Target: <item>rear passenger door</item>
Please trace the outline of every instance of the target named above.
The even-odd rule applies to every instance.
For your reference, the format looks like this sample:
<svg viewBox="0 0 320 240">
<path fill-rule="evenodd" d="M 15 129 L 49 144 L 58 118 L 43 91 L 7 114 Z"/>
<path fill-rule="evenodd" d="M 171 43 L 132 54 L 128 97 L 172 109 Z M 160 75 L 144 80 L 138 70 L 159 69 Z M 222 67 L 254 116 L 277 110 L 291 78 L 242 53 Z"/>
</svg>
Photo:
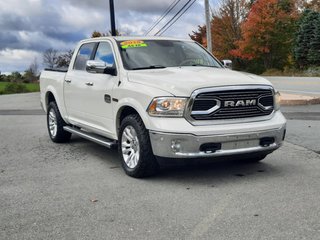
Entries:
<svg viewBox="0 0 320 240">
<path fill-rule="evenodd" d="M 86 92 L 88 88 L 86 83 L 92 76 L 86 70 L 86 61 L 92 59 L 94 52 L 95 47 L 96 49 L 96 43 L 92 42 L 90 43 L 85 43 L 81 45 L 76 56 L 73 67 L 69 69 L 65 78 L 64 89 L 64 93 L 65 105 L 68 116 L 69 121 L 72 123 L 83 124 L 87 125 L 89 120 L 86 114 L 86 110 L 89 106 L 86 100 Z"/>
</svg>

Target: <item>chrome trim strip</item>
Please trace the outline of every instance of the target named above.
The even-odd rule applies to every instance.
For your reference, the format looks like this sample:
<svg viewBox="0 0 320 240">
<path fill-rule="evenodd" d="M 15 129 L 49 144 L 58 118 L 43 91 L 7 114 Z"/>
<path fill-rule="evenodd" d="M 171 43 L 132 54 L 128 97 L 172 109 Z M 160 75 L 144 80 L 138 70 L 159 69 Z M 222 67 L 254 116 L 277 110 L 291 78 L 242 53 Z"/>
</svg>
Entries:
<svg viewBox="0 0 320 240">
<path fill-rule="evenodd" d="M 182 157 L 196 158 L 197 157 L 213 157 L 224 156 L 233 155 L 250 153 L 264 151 L 269 151 L 275 150 L 281 146 L 279 144 L 274 143 L 267 147 L 258 146 L 256 147 L 244 148 L 238 149 L 222 150 L 218 150 L 214 152 L 209 153 L 205 152 L 189 153 L 176 152 L 175 155 Z"/>
<path fill-rule="evenodd" d="M 187 103 L 186 102 L 186 107 L 184 112 L 184 116 L 187 121 L 191 124 L 195 126 L 200 126 L 211 125 L 231 123 L 241 123 L 246 122 L 263 121 L 268 120 L 272 118 L 275 112 L 275 110 L 272 111 L 270 115 L 264 116 L 254 117 L 234 119 L 212 120 L 195 120 L 191 117 L 193 104 L 195 99 L 198 94 L 208 92 L 215 92 L 233 90 L 250 90 L 252 89 L 271 90 L 274 97 L 275 91 L 273 87 L 269 85 L 263 85 L 259 84 L 251 85 L 253 84 L 249 85 L 240 85 L 234 86 L 234 85 L 214 87 L 197 89 L 192 93 Z"/>
<path fill-rule="evenodd" d="M 283 137 L 285 133 L 286 125 L 285 123 L 280 127 L 267 130 L 243 132 L 232 134 L 233 133 L 223 134 L 201 135 L 201 136 L 185 133 L 168 133 L 149 130 L 150 141 L 154 155 L 161 157 L 174 158 L 183 158 L 206 157 L 224 156 L 258 152 L 264 151 L 269 153 L 275 150 L 281 146 L 283 141 Z M 200 151 L 201 145 L 207 143 L 222 143 L 222 148 L 214 152 L 208 152 Z M 260 145 L 260 139 L 266 137 L 274 137 L 275 142 L 270 145 L 265 147 Z M 227 144 L 232 143 L 239 143 L 239 145 L 229 145 Z"/>
<path fill-rule="evenodd" d="M 191 111 L 191 114 L 204 115 L 212 113 L 217 110 L 221 107 L 221 101 L 217 99 L 213 98 L 214 99 L 202 99 L 205 100 L 212 100 L 216 101 L 216 105 L 213 107 L 207 110 L 197 111 Z"/>
<path fill-rule="evenodd" d="M 270 97 L 268 96 L 274 97 L 274 95 L 269 95 L 271 94 L 267 95 L 263 95 L 258 98 L 258 106 L 262 108 L 262 109 L 267 111 L 268 110 L 269 110 L 273 107 L 275 106 L 268 106 L 266 107 L 260 103 L 260 99 L 266 97 Z"/>
</svg>

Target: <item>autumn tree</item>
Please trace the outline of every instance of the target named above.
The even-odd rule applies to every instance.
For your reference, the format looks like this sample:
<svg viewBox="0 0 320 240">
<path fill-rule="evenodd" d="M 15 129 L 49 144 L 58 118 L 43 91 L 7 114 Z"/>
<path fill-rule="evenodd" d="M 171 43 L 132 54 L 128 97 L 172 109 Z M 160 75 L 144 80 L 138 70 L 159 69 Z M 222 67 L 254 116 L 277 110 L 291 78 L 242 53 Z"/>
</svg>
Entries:
<svg viewBox="0 0 320 240">
<path fill-rule="evenodd" d="M 245 0 L 223 0 L 221 6 L 216 14 L 214 15 L 212 23 L 213 45 L 213 51 L 215 55 L 219 58 L 230 58 L 233 56 L 229 53 L 233 50 L 236 49 L 235 42 L 241 39 L 241 25 L 246 17 L 248 10 L 248 2 Z"/>
<path fill-rule="evenodd" d="M 219 10 L 213 13 L 213 18 L 211 22 L 211 28 L 213 44 L 213 52 L 216 57 L 220 59 L 232 59 L 236 61 L 235 66 L 239 65 L 239 59 L 236 59 L 235 56 L 231 55 L 232 50 L 235 50 L 236 48 L 235 42 L 241 39 L 241 25 L 245 18 L 248 12 L 251 3 L 246 0 L 222 0 Z M 206 37 L 206 25 L 198 27 L 197 31 L 193 31 L 189 36 L 194 40 L 206 47 L 207 46 Z"/>
<path fill-rule="evenodd" d="M 294 0 L 258 0 L 254 2 L 246 20 L 241 27 L 242 35 L 242 39 L 236 42 L 237 49 L 232 51 L 232 55 L 243 59 L 252 60 L 254 59 L 262 62 L 264 69 L 275 68 L 281 69 L 287 63 L 289 55 L 291 51 L 295 22 L 297 15 Z"/>
<path fill-rule="evenodd" d="M 193 40 L 199 43 L 205 47 L 207 46 L 206 41 L 206 26 L 204 25 L 202 26 L 198 25 L 198 29 L 196 31 L 192 31 L 192 34 L 189 34 L 189 37 Z"/>
<path fill-rule="evenodd" d="M 92 32 L 91 37 L 91 38 L 95 38 L 107 36 L 105 33 L 101 33 L 101 32 L 95 30 L 95 31 Z"/>
<path fill-rule="evenodd" d="M 95 31 L 92 32 L 91 37 L 91 38 L 95 38 L 100 37 L 110 36 L 112 35 L 111 32 L 112 31 L 110 31 L 106 33 L 100 32 L 95 30 Z M 116 29 L 116 36 L 121 36 L 120 32 Z"/>
</svg>

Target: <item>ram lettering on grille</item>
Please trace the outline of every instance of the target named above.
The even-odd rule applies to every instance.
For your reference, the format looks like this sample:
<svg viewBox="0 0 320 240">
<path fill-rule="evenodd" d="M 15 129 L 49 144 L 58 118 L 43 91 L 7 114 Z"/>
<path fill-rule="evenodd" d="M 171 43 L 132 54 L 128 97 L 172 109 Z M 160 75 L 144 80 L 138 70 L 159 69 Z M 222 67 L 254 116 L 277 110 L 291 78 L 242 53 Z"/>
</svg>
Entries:
<svg viewBox="0 0 320 240">
<path fill-rule="evenodd" d="M 249 100 L 245 100 L 229 101 L 225 101 L 224 103 L 224 107 L 234 107 L 249 106 L 253 106 L 257 104 L 257 103 L 256 99 L 253 99 Z"/>
</svg>

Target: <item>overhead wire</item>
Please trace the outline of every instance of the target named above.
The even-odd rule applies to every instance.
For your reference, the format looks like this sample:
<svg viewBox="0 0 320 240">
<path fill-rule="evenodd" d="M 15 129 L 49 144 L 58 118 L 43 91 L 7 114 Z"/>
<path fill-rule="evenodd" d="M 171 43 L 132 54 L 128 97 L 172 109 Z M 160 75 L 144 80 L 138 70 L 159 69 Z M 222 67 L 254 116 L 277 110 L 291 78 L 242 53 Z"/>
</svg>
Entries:
<svg viewBox="0 0 320 240">
<path fill-rule="evenodd" d="M 157 35 L 171 23 L 181 12 L 192 0 L 188 0 L 182 7 L 169 21 L 159 30 L 154 34 L 156 36 Z"/>
<path fill-rule="evenodd" d="M 162 21 L 176 6 L 181 0 L 174 0 L 164 12 L 151 26 L 146 32 L 145 35 L 147 35 Z"/>
<path fill-rule="evenodd" d="M 176 13 L 177 14 L 166 23 L 155 35 L 155 36 L 159 34 L 159 36 L 160 36 L 168 30 L 176 21 L 180 19 L 181 16 L 185 14 L 185 12 L 197 1 L 195 0 L 190 0 Z M 179 14 L 181 11 L 182 13 L 179 16 Z M 188 3 L 192 2 L 191 3 L 191 4 Z"/>
</svg>

